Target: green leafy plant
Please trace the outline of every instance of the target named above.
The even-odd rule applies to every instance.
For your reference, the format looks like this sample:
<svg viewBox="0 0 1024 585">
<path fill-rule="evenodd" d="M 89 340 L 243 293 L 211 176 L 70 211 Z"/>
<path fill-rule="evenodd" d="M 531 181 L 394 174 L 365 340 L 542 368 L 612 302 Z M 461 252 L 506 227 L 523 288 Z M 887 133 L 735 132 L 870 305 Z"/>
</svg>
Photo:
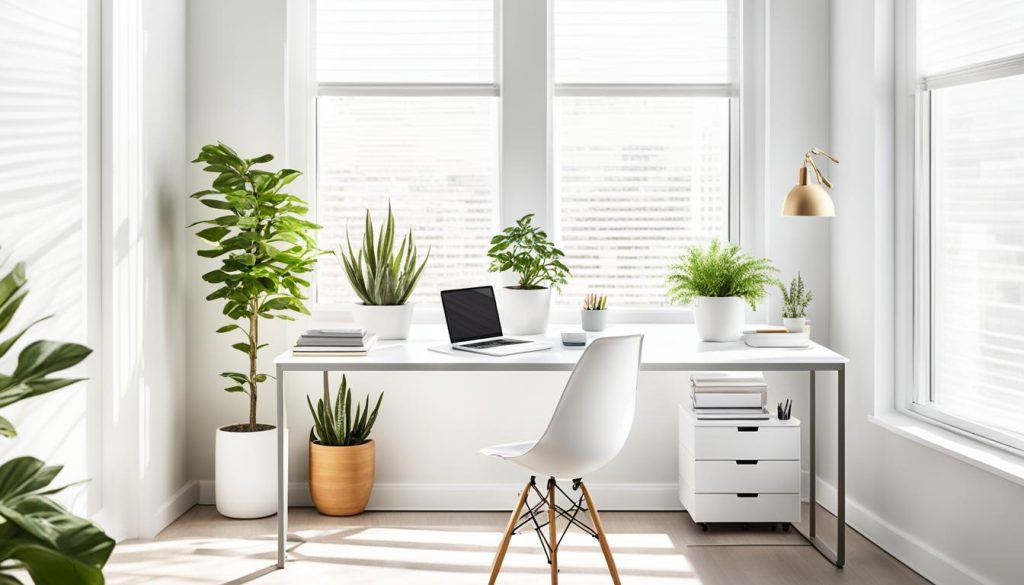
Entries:
<svg viewBox="0 0 1024 585">
<path fill-rule="evenodd" d="M 583 310 L 607 310 L 607 295 L 598 295 L 594 293 L 588 293 L 584 298 L 582 306 Z"/>
<path fill-rule="evenodd" d="M 307 401 L 315 423 L 310 432 L 310 441 L 324 446 L 354 446 L 366 443 L 377 418 L 383 397 L 383 393 L 380 394 L 372 411 L 370 409 L 370 398 L 368 394 L 364 405 L 357 401 L 354 415 L 352 409 L 352 394 L 344 375 L 335 399 L 332 404 L 329 389 L 327 372 L 323 374 L 323 398 L 319 400 L 315 408 L 307 395 Z"/>
<path fill-rule="evenodd" d="M 96 585 L 104 583 L 102 570 L 114 548 L 115 542 L 98 527 L 87 520 L 75 516 L 49 497 L 67 487 L 51 487 L 52 482 L 61 470 L 62 466 L 48 466 L 41 460 L 28 456 L 11 459 L 0 466 L 0 584 L 21 583 L 12 572 L 25 571 L 39 585 L 77 584 Z M 73 343 L 38 340 L 28 344 L 19 352 L 14 372 L 0 375 L 0 406 L 6 406 L 72 385 L 82 379 L 51 377 L 56 373 L 78 364 L 92 352 L 88 347 Z M 28 292 L 25 264 L 19 263 L 0 280 L 0 335 L 9 326 Z M 0 358 L 4 357 L 29 329 L 43 319 L 37 319 L 0 342 Z M 14 437 L 17 431 L 8 419 L 0 417 L 0 435 Z"/>
<path fill-rule="evenodd" d="M 797 276 L 792 280 L 788 289 L 781 282 L 779 285 L 783 298 L 783 318 L 801 318 L 806 317 L 806 312 L 809 305 L 813 299 L 813 293 L 805 288 L 805 284 L 799 272 Z"/>
<path fill-rule="evenodd" d="M 492 260 L 488 271 L 495 272 L 503 272 L 511 270 L 519 276 L 518 289 L 543 289 L 546 284 L 558 290 L 568 282 L 568 278 L 571 274 L 569 268 L 561 261 L 565 254 L 549 241 L 546 232 L 531 224 L 534 214 L 527 214 L 517 220 L 516 224 L 507 228 L 492 238 L 487 254 Z"/>
<path fill-rule="evenodd" d="M 286 168 L 275 172 L 257 169 L 256 165 L 274 160 L 271 154 L 245 160 L 225 144 L 205 145 L 193 163 L 206 163 L 204 170 L 216 174 L 211 188 L 191 195 L 207 207 L 224 212 L 219 217 L 194 223 L 211 226 L 197 232 L 197 236 L 211 244 L 211 248 L 199 250 L 197 255 L 208 258 L 221 258 L 221 266 L 203 275 L 204 280 L 219 287 L 207 296 L 207 300 L 223 300 L 223 314 L 233 321 L 242 321 L 218 328 L 217 333 L 239 331 L 245 339 L 231 346 L 247 356 L 248 372 L 225 372 L 220 375 L 234 382 L 225 391 L 248 394 L 250 404 L 248 428 L 239 430 L 258 431 L 256 420 L 258 385 L 269 377 L 258 371 L 258 351 L 267 344 L 260 344 L 259 319 L 293 319 L 289 312 L 308 314 L 303 293 L 309 282 L 300 276 L 311 271 L 321 251 L 317 249 L 310 232 L 321 227 L 305 219 L 308 209 L 303 199 L 282 190 L 302 173 Z"/>
<path fill-rule="evenodd" d="M 341 247 L 340 254 L 343 267 L 355 294 L 367 305 L 403 305 L 407 303 L 418 283 L 430 254 L 429 249 L 426 258 L 417 266 L 417 250 L 411 228 L 396 250 L 394 246 L 395 236 L 395 222 L 391 206 L 389 201 L 387 221 L 383 224 L 375 243 L 373 225 L 370 210 L 366 211 L 363 246 L 357 253 L 353 252 L 351 241 L 346 233 L 347 250 Z"/>
<path fill-rule="evenodd" d="M 744 299 L 753 309 L 766 295 L 766 287 L 781 284 L 773 275 L 777 270 L 768 259 L 751 257 L 735 244 L 723 244 L 715 238 L 706 248 L 694 245 L 671 266 L 669 277 L 669 298 L 678 303 L 690 303 L 698 297 L 738 297 Z"/>
</svg>

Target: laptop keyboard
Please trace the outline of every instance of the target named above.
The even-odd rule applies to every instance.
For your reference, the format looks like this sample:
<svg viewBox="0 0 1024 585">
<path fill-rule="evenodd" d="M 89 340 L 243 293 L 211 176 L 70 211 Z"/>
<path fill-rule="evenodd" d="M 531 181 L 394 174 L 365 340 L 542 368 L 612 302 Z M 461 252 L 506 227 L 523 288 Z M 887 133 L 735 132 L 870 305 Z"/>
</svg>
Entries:
<svg viewBox="0 0 1024 585">
<path fill-rule="evenodd" d="M 506 339 L 502 338 L 503 339 L 497 339 L 480 342 L 463 344 L 463 347 L 473 348 L 474 349 L 482 349 L 520 344 L 529 342 L 525 340 Z"/>
</svg>

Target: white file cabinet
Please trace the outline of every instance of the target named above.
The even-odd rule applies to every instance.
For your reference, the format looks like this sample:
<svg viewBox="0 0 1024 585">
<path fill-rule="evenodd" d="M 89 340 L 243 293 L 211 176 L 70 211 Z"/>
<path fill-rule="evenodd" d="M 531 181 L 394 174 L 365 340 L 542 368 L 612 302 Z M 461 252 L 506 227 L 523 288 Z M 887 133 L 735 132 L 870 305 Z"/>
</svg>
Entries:
<svg viewBox="0 0 1024 585">
<path fill-rule="evenodd" d="M 679 493 L 681 501 L 693 519 L 706 530 L 708 522 L 760 522 L 781 523 L 786 527 L 800 520 L 800 422 L 795 418 L 781 422 L 775 418 L 757 421 L 715 420 L 697 420 L 690 406 L 681 405 L 679 409 Z"/>
</svg>

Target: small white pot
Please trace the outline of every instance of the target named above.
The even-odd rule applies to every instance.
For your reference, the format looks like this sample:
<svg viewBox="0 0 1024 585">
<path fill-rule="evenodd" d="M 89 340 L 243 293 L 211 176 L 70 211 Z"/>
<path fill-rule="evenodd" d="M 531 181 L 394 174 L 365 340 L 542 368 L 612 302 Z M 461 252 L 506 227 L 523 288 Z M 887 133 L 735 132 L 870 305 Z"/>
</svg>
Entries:
<svg viewBox="0 0 1024 585">
<path fill-rule="evenodd" d="M 402 305 L 367 305 L 359 303 L 355 305 L 354 313 L 355 321 L 364 329 L 371 333 L 376 334 L 379 340 L 403 340 L 407 338 L 411 327 L 414 304 L 410 303 Z"/>
<path fill-rule="evenodd" d="M 523 289 L 504 287 L 501 291 L 500 316 L 503 333 L 510 335 L 525 335 L 542 334 L 546 332 L 549 316 L 551 300 L 551 288 L 535 289 Z"/>
<path fill-rule="evenodd" d="M 703 341 L 720 342 L 735 341 L 741 339 L 744 322 L 744 300 L 738 297 L 698 297 L 693 304 L 696 327 L 699 336 Z"/>
<path fill-rule="evenodd" d="M 581 309 L 581 326 L 584 331 L 596 332 L 603 331 L 607 325 L 607 310 L 593 310 Z"/>
<path fill-rule="evenodd" d="M 229 432 L 223 427 L 216 430 L 215 451 L 215 500 L 217 511 L 227 517 L 241 519 L 261 518 L 275 514 L 277 510 L 277 460 L 276 427 L 254 432 Z M 287 446 L 287 429 L 285 442 Z"/>
<path fill-rule="evenodd" d="M 806 317 L 800 317 L 798 318 L 783 318 L 783 323 L 786 329 L 790 332 L 800 332 L 804 331 L 806 324 Z"/>
</svg>

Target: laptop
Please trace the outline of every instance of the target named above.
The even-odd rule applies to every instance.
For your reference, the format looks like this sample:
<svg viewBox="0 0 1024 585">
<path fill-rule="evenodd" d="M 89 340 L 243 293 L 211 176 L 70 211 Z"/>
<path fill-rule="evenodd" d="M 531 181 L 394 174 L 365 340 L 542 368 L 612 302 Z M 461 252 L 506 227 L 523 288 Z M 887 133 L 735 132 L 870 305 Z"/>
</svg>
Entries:
<svg viewBox="0 0 1024 585">
<path fill-rule="evenodd" d="M 449 333 L 452 349 L 495 356 L 503 356 L 551 349 L 551 344 L 529 340 L 504 337 L 496 304 L 494 291 L 491 286 L 476 287 L 441 291 L 442 305 Z"/>
</svg>

